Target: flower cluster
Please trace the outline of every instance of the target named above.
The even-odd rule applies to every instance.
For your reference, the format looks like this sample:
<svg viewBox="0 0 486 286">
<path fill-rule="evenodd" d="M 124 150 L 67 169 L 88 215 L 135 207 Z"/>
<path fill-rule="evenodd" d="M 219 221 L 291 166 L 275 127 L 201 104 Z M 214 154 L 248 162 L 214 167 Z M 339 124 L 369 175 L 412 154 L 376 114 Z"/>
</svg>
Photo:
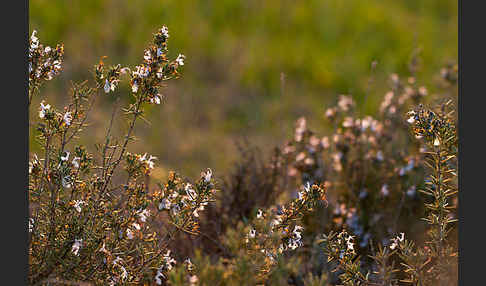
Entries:
<svg viewBox="0 0 486 286">
<path fill-rule="evenodd" d="M 39 87 L 42 81 L 49 81 L 59 74 L 62 68 L 64 53 L 63 45 L 58 45 L 54 48 L 41 44 L 37 36 L 37 31 L 34 30 L 29 40 L 28 64 L 29 66 L 29 94 Z"/>
<path fill-rule="evenodd" d="M 159 87 L 163 82 L 178 76 L 178 68 L 184 65 L 185 56 L 180 54 L 178 56 L 175 60 L 170 61 L 167 56 L 167 43 L 169 36 L 167 27 L 165 26 L 154 35 L 154 45 L 152 45 L 145 50 L 142 64 L 135 67 L 135 68 L 131 73 L 131 78 L 130 82 L 132 93 L 136 96 L 142 96 L 144 102 L 147 102 L 155 104 L 161 104 L 162 96 L 159 92 Z"/>
<path fill-rule="evenodd" d="M 204 210 L 208 203 L 213 201 L 216 190 L 212 176 L 212 172 L 209 168 L 206 172 L 202 172 L 200 179 L 194 184 L 185 182 L 172 171 L 169 175 L 168 183 L 160 185 L 161 191 L 154 194 L 158 202 L 158 210 L 168 213 L 171 223 L 182 230 L 191 233 L 197 233 L 198 229 L 198 225 L 197 218 L 199 218 L 199 212 Z"/>
</svg>

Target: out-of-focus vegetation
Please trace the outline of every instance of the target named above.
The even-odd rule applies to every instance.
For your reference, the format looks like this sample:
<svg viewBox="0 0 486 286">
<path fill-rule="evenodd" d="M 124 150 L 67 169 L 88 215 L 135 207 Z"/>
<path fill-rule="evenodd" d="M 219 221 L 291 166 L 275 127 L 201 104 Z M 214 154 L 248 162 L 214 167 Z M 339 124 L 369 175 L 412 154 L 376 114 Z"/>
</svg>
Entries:
<svg viewBox="0 0 486 286">
<path fill-rule="evenodd" d="M 331 127 L 323 117 L 324 107 L 335 102 L 338 94 L 351 94 L 362 112 L 373 115 L 378 111 L 379 104 L 388 87 L 382 84 L 390 73 L 409 74 L 409 63 L 418 50 L 419 68 L 416 77 L 434 93 L 435 73 L 448 62 L 457 60 L 457 1 L 448 0 L 346 1 L 278 1 L 274 0 L 258 1 L 154 1 L 87 0 L 81 1 L 30 0 L 29 5 L 30 28 L 42 31 L 41 37 L 46 44 L 53 45 L 61 40 L 66 47 L 64 70 L 57 81 L 49 82 L 45 87 L 45 96 L 53 103 L 65 103 L 71 82 L 90 78 L 88 72 L 102 56 L 108 56 L 105 62 L 132 66 L 141 61 L 141 51 L 151 39 L 151 33 L 162 25 L 167 25 L 174 37 L 169 38 L 171 49 L 187 55 L 183 77 L 164 92 L 167 97 L 160 107 L 148 109 L 146 119 L 158 128 L 151 128 L 143 122 L 138 123 L 136 136 L 143 139 L 133 146 L 133 151 L 149 150 L 159 158 L 158 167 L 152 174 L 156 177 L 167 177 L 166 169 L 174 169 L 195 177 L 202 168 L 211 167 L 221 174 L 226 173 L 237 156 L 234 141 L 246 136 L 252 144 L 267 150 L 280 143 L 292 133 L 293 122 L 302 115 L 308 117 L 308 124 L 318 132 L 330 131 Z M 102 139 L 115 97 L 107 96 L 102 99 L 105 109 L 97 110 L 92 116 L 89 132 L 94 136 L 85 141 L 90 149 L 93 137 Z M 126 101 L 131 100 L 128 85 L 123 82 L 116 93 L 121 94 Z M 39 153 L 40 147 L 31 140 L 31 150 Z M 126 126 L 116 126 L 119 134 L 126 130 Z M 377 60 L 376 67 L 372 73 L 370 65 Z"/>
</svg>

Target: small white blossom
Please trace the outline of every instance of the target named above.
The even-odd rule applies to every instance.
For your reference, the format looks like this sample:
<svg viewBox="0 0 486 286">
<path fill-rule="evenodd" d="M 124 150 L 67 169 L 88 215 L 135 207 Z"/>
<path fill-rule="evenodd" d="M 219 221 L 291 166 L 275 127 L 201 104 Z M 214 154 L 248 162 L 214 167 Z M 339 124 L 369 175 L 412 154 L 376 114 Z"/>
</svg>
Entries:
<svg viewBox="0 0 486 286">
<path fill-rule="evenodd" d="M 297 238 L 299 241 L 302 237 L 301 236 L 301 232 L 303 229 L 303 227 L 301 226 L 296 225 L 294 228 L 293 233 Z"/>
<path fill-rule="evenodd" d="M 165 267 L 168 271 L 172 270 L 174 264 L 175 265 L 177 263 L 175 259 L 170 256 L 171 251 L 169 250 L 167 250 L 163 257 L 165 263 Z"/>
<path fill-rule="evenodd" d="M 177 64 L 181 66 L 185 65 L 184 64 L 185 56 L 181 54 L 180 53 L 176 59 Z"/>
<path fill-rule="evenodd" d="M 377 153 L 376 158 L 378 161 L 383 161 L 384 159 L 383 153 L 380 149 Z"/>
<path fill-rule="evenodd" d="M 146 50 L 144 54 L 144 58 L 146 61 L 150 61 L 152 58 L 152 56 L 150 50 Z"/>
<path fill-rule="evenodd" d="M 211 179 L 212 175 L 212 170 L 208 168 L 206 173 L 204 175 L 205 182 L 208 182 L 209 183 Z"/>
<path fill-rule="evenodd" d="M 165 26 L 164 25 L 161 29 L 161 33 L 167 38 L 169 38 L 168 28 Z"/>
<path fill-rule="evenodd" d="M 436 137 L 434 141 L 434 146 L 439 146 L 440 144 L 439 138 Z"/>
<path fill-rule="evenodd" d="M 138 223 L 134 222 L 133 224 L 132 222 L 132 225 L 135 229 L 140 230 L 141 228 L 141 227 Z"/>
<path fill-rule="evenodd" d="M 37 37 L 36 36 L 37 32 L 35 29 L 32 33 L 31 38 L 31 42 L 32 40 L 31 47 L 29 48 L 33 49 L 37 49 L 39 45 L 39 41 Z"/>
<path fill-rule="evenodd" d="M 109 93 L 111 89 L 111 85 L 109 81 L 108 80 L 107 78 L 105 82 L 104 89 L 105 93 Z"/>
<path fill-rule="evenodd" d="M 126 231 L 127 237 L 127 238 L 131 240 L 132 239 L 134 238 L 133 231 L 129 228 L 128 227 Z"/>
<path fill-rule="evenodd" d="M 139 217 L 142 222 L 146 222 L 146 220 L 150 215 L 150 210 L 146 209 L 143 210 L 138 213 L 138 215 Z"/>
<path fill-rule="evenodd" d="M 74 157 L 72 161 L 72 163 L 75 168 L 79 168 L 80 164 L 79 165 L 80 157 Z"/>
<path fill-rule="evenodd" d="M 62 183 L 63 187 L 67 188 L 71 188 L 71 185 L 72 187 L 70 180 L 71 182 L 71 180 L 70 176 L 66 176 L 62 178 Z"/>
<path fill-rule="evenodd" d="M 68 126 L 71 125 L 72 117 L 71 112 L 66 112 L 63 117 L 63 119 L 64 123 Z"/>
<path fill-rule="evenodd" d="M 161 48 L 157 48 L 157 55 L 156 53 L 157 57 L 160 57 L 163 53 Z"/>
<path fill-rule="evenodd" d="M 33 218 L 29 218 L 28 225 L 29 234 L 31 232 L 32 232 L 34 225 L 34 220 Z"/>
<path fill-rule="evenodd" d="M 137 81 L 134 81 L 131 87 L 132 88 L 132 92 L 135 93 L 137 93 L 138 89 L 138 85 Z"/>
<path fill-rule="evenodd" d="M 258 209 L 257 214 L 257 218 L 259 219 L 263 217 L 263 211 L 260 209 Z"/>
<path fill-rule="evenodd" d="M 50 109 L 51 106 L 48 104 L 44 105 L 44 101 L 43 100 L 40 104 L 40 107 L 39 116 L 42 120 L 44 118 L 47 110 L 51 110 Z"/>
<path fill-rule="evenodd" d="M 169 209 L 171 208 L 171 204 L 170 200 L 169 200 L 165 198 L 163 198 L 158 207 L 160 211 L 161 210 L 165 209 Z"/>
<path fill-rule="evenodd" d="M 162 285 L 162 279 L 165 278 L 165 277 L 159 269 L 156 274 L 155 279 L 157 285 Z"/>
<path fill-rule="evenodd" d="M 155 95 L 153 98 L 150 98 L 150 102 L 158 105 L 159 104 L 161 103 L 161 98 L 160 94 Z"/>
<path fill-rule="evenodd" d="M 389 193 L 388 186 L 387 184 L 383 184 L 382 188 L 381 189 L 381 194 L 384 196 L 388 196 Z"/>
<path fill-rule="evenodd" d="M 61 160 L 63 161 L 67 161 L 69 158 L 70 152 L 66 151 L 64 156 L 61 156 Z"/>
<path fill-rule="evenodd" d="M 73 206 L 79 214 L 82 210 L 81 205 L 86 204 L 83 200 L 75 200 L 74 202 L 74 206 Z"/>
<path fill-rule="evenodd" d="M 256 230 L 252 228 L 253 229 L 250 229 L 248 236 L 251 238 L 255 238 L 256 232 Z"/>
<path fill-rule="evenodd" d="M 190 200 L 193 201 L 197 198 L 197 194 L 190 183 L 187 183 L 185 187 L 186 194 L 188 195 Z"/>
<path fill-rule="evenodd" d="M 80 239 L 75 239 L 75 241 L 73 245 L 72 246 L 72 250 L 71 250 L 73 254 L 77 256 L 79 255 L 79 251 L 82 245 L 82 241 L 84 240 Z"/>
</svg>

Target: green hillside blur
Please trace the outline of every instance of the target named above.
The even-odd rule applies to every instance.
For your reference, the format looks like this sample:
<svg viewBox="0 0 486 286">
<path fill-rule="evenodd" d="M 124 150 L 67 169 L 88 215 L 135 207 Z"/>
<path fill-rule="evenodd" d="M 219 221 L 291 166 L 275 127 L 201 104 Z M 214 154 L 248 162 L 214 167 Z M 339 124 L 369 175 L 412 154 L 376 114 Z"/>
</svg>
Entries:
<svg viewBox="0 0 486 286">
<path fill-rule="evenodd" d="M 90 69 L 103 56 L 107 56 L 106 63 L 133 66 L 141 62 L 144 49 L 157 29 L 165 24 L 169 29 L 169 54 L 174 59 L 179 53 L 187 55 L 182 77 L 165 90 L 166 99 L 164 104 L 149 108 L 148 119 L 152 126 L 139 122 L 136 134 L 139 140 L 130 149 L 136 152 L 147 152 L 158 157 L 159 175 L 163 176 L 168 168 L 193 176 L 209 166 L 219 175 L 227 173 L 236 155 L 234 142 L 247 138 L 250 143 L 267 150 L 291 136 L 294 122 L 299 116 L 306 116 L 311 128 L 318 131 L 325 131 L 327 127 L 322 115 L 327 105 L 336 100 L 337 94 L 351 94 L 361 106 L 363 112 L 373 114 L 378 108 L 377 103 L 386 91 L 386 79 L 390 73 L 407 74 L 412 52 L 420 48 L 420 70 L 417 76 L 420 84 L 424 84 L 433 92 L 434 77 L 442 66 L 457 59 L 458 46 L 457 1 L 447 0 L 330 0 L 284 1 L 268 0 L 223 1 L 141 0 L 137 1 L 97 0 L 70 1 L 66 0 L 30 0 L 29 5 L 30 30 L 36 29 L 41 42 L 52 46 L 61 41 L 65 46 L 64 74 L 44 87 L 50 100 L 60 107 L 64 104 L 71 80 L 91 79 Z M 84 143 L 92 146 L 97 138 L 102 138 L 111 110 L 113 99 L 113 95 L 103 97 L 98 103 L 104 105 L 104 111 L 91 116 L 93 141 Z M 376 60 L 378 64 L 373 76 L 376 83 L 367 88 L 371 73 L 371 62 Z M 118 92 L 125 100 L 129 100 L 128 86 L 124 83 Z M 31 139 L 32 151 L 40 152 L 39 148 Z M 370 93 L 364 105 L 366 89 Z M 121 123 L 118 127 L 121 133 L 124 127 Z"/>
</svg>

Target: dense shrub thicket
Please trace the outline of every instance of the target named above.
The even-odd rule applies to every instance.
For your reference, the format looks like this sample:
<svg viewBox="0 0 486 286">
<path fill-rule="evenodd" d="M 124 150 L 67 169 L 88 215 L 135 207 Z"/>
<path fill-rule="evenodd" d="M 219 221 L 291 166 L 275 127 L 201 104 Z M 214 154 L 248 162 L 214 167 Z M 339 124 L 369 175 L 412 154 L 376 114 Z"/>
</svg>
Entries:
<svg viewBox="0 0 486 286">
<path fill-rule="evenodd" d="M 457 181 L 457 139 L 455 105 L 457 101 L 457 65 L 450 65 L 441 71 L 440 93 L 432 96 L 413 74 L 406 79 L 394 74 L 390 76 L 390 90 L 384 97 L 377 117 L 361 114 L 351 95 L 340 95 L 335 106 L 328 107 L 323 114 L 334 126 L 332 134 L 320 135 L 308 128 L 305 117 L 297 120 L 293 137 L 267 156 L 249 144 L 240 144 L 241 158 L 227 176 L 216 182 L 211 169 L 203 170 L 200 177 L 192 182 L 173 172 L 165 182 L 153 183 L 149 178 L 157 158 L 148 154 L 129 153 L 128 148 L 137 121 L 144 120 L 144 106 L 161 104 L 162 97 L 159 91 L 169 81 L 179 77 L 185 58 L 181 53 L 174 60 L 168 57 L 169 30 L 165 26 L 154 34 L 153 42 L 144 52 L 142 62 L 137 67 L 107 66 L 102 59 L 93 69 L 94 80 L 72 84 L 69 105 L 59 109 L 42 100 L 39 107 L 30 106 L 34 96 L 41 96 L 42 84 L 61 73 L 64 52 L 62 44 L 53 48 L 40 44 L 35 30 L 30 38 L 29 61 L 29 109 L 38 108 L 38 117 L 29 120 L 39 135 L 35 138 L 43 148 L 43 154 L 30 154 L 29 171 L 29 280 L 32 285 L 50 285 L 54 284 L 137 285 L 457 285 Z M 133 98 L 130 104 L 121 110 L 128 121 L 126 135 L 119 139 L 112 135 L 113 122 L 120 119 L 117 100 L 107 125 L 105 141 L 98 144 L 94 154 L 75 142 L 87 128 L 88 116 L 98 96 L 111 96 L 123 79 L 129 82 Z"/>
</svg>

